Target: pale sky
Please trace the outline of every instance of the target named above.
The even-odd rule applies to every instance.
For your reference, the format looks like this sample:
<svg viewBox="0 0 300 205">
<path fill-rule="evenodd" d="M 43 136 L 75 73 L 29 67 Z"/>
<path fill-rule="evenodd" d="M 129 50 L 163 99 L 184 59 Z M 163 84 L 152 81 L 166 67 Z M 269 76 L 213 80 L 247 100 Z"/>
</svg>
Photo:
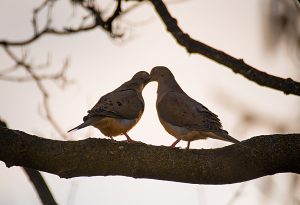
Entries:
<svg viewBox="0 0 300 205">
<path fill-rule="evenodd" d="M 51 109 L 60 125 L 66 131 L 80 123 L 87 110 L 93 106 L 102 95 L 113 90 L 140 70 L 150 71 L 155 65 L 164 65 L 171 69 L 182 88 L 192 97 L 203 104 L 218 115 L 227 131 L 237 139 L 242 140 L 257 135 L 276 133 L 273 129 L 262 123 L 248 126 L 241 132 L 240 116 L 242 111 L 250 111 L 258 114 L 263 121 L 267 119 L 286 126 L 289 133 L 299 132 L 299 97 L 285 95 L 280 92 L 259 86 L 226 68 L 200 55 L 190 55 L 183 48 L 176 44 L 173 38 L 166 30 L 160 19 L 150 4 L 145 4 L 124 17 L 120 22 L 127 36 L 125 40 L 112 40 L 106 33 L 99 29 L 69 37 L 45 36 L 30 46 L 22 49 L 28 49 L 34 62 L 43 62 L 50 51 L 52 58 L 51 70 L 59 69 L 65 56 L 70 58 L 70 67 L 67 75 L 76 82 L 61 90 L 53 83 L 46 83 L 51 95 Z M 220 0 L 207 1 L 197 0 L 191 0 L 170 4 L 168 7 L 172 15 L 177 18 L 179 24 L 190 36 L 244 60 L 252 66 L 281 77 L 291 77 L 300 82 L 300 69 L 296 70 L 284 47 L 272 55 L 265 55 L 264 40 L 262 33 L 262 4 L 260 0 L 242 1 L 234 0 L 230 1 Z M 208 185 L 198 185 L 143 179 L 134 179 L 127 177 L 82 177 L 71 179 L 62 179 L 54 175 L 42 173 L 59 204 L 67 205 L 70 192 L 72 196 L 71 205 L 87 204 L 159 204 L 220 205 L 227 204 L 242 184 L 212 186 Z M 0 116 L 8 123 L 9 127 L 47 138 L 62 139 L 39 113 L 42 112 L 42 98 L 34 83 L 15 83 L 0 81 L 0 91 L 2 98 L 0 102 Z M 32 33 L 30 21 L 32 9 L 42 1 L 32 1 L 2 0 L 0 4 L 0 39 L 27 39 Z M 175 139 L 167 133 L 159 123 L 155 109 L 156 91 L 156 83 L 150 83 L 144 90 L 143 94 L 146 106 L 142 119 L 129 133 L 132 139 L 155 145 L 170 145 Z M 0 161 L 0 204 L 41 204 L 27 177 L 19 167 L 8 168 Z M 264 194 L 264 184 L 270 181 L 270 176 L 247 182 L 236 204 L 258 204 L 267 197 L 269 205 L 286 203 L 287 190 L 292 174 L 279 174 L 272 177 L 273 186 L 278 187 L 270 198 Z M 54 21 L 55 25 L 61 25 L 72 20 L 72 12 L 62 0 L 54 10 L 55 17 Z M 191 147 L 196 149 L 222 147 L 230 143 L 213 140 L 191 142 Z M 93 128 L 87 128 L 71 134 L 72 139 L 76 140 L 88 137 L 104 137 L 101 133 Z M 0 49 L 1 69 L 11 64 L 4 52 Z M 178 146 L 185 147 L 187 142 L 181 142 Z M 119 136 L 116 140 L 124 140 L 125 136 Z M 74 26 L 77 21 L 72 21 Z"/>
</svg>

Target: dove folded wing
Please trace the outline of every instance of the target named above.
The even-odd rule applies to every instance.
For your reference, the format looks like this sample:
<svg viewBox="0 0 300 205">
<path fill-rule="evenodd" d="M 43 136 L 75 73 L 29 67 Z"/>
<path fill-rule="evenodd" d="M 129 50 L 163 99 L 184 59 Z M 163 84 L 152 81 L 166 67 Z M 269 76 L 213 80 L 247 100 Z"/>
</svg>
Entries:
<svg viewBox="0 0 300 205">
<path fill-rule="evenodd" d="M 182 92 L 176 92 L 170 91 L 163 96 L 157 103 L 157 109 L 160 121 L 168 132 L 174 136 L 180 139 L 188 141 L 198 139 L 204 139 L 208 137 L 216 139 L 223 140 L 235 143 L 239 143 L 239 141 L 230 136 L 227 131 L 223 130 L 221 123 L 217 115 L 213 113 L 204 106 L 188 96 L 188 95 Z"/>
<path fill-rule="evenodd" d="M 172 92 L 168 92 L 157 104 L 157 109 L 159 117 L 163 120 L 168 122 L 176 126 L 183 127 L 187 127 L 192 129 L 196 129 L 200 131 L 206 131 L 221 130 L 222 126 L 219 119 L 217 115 L 208 110 L 206 107 L 194 100 L 184 93 Z"/>
<path fill-rule="evenodd" d="M 84 117 L 84 121 L 92 117 L 106 117 L 126 119 L 133 119 L 138 118 L 142 115 L 144 108 L 144 103 L 143 99 L 139 97 L 139 92 L 138 94 L 135 90 L 129 89 L 127 90 L 122 90 L 117 92 L 111 93 L 109 93 L 100 98 L 100 99 L 97 103 L 92 109 L 88 111 L 88 115 Z"/>
</svg>

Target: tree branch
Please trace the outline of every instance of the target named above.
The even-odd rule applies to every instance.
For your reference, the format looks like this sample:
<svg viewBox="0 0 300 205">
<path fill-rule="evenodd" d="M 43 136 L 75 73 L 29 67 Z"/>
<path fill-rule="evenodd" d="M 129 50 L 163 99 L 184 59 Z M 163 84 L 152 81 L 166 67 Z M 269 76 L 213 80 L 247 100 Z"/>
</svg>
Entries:
<svg viewBox="0 0 300 205">
<path fill-rule="evenodd" d="M 33 12 L 33 17 L 32 24 L 34 32 L 32 36 L 27 39 L 19 41 L 0 40 L 0 46 L 24 46 L 32 43 L 36 41 L 40 38 L 45 35 L 55 35 L 59 36 L 64 35 L 71 35 L 92 30 L 97 27 L 101 27 L 105 31 L 109 33 L 111 37 L 116 38 L 122 37 L 122 34 L 114 33 L 112 26 L 113 21 L 118 18 L 122 11 L 121 8 L 121 0 L 118 0 L 116 4 L 116 8 L 113 14 L 105 20 L 102 16 L 102 12 L 97 9 L 96 3 L 91 1 L 87 3 L 78 1 L 78 5 L 79 5 L 86 10 L 93 16 L 94 20 L 93 22 L 86 25 L 81 25 L 76 28 L 66 27 L 62 29 L 59 29 L 51 27 L 52 18 L 51 17 L 51 12 L 54 5 L 55 1 L 46 0 L 37 8 Z M 37 18 L 38 14 L 43 8 L 49 6 L 48 11 L 47 22 L 43 29 L 38 32 L 37 23 Z"/>
<path fill-rule="evenodd" d="M 22 66 L 29 75 L 31 79 L 35 82 L 38 88 L 42 95 L 43 99 L 43 106 L 45 110 L 46 117 L 55 130 L 65 139 L 69 139 L 67 135 L 63 129 L 61 128 L 59 124 L 55 119 L 53 115 L 50 110 L 49 99 L 49 93 L 46 88 L 42 82 L 46 78 L 42 78 L 46 76 L 40 76 L 35 73 L 34 70 L 37 70 L 30 64 L 25 62 L 25 57 L 22 58 L 24 59 L 20 59 L 6 46 L 4 46 L 4 49 L 9 56 L 10 56 L 12 60 L 14 60 L 16 64 Z M 52 80 L 61 80 L 63 84 L 67 83 L 68 82 L 66 78 L 65 77 L 65 71 L 68 67 L 68 65 L 67 60 L 66 62 L 57 78 L 53 78 Z M 2 77 L 0 75 L 0 81 Z M 17 80 L 16 77 L 15 80 Z"/>
<path fill-rule="evenodd" d="M 260 85 L 275 89 L 283 92 L 286 94 L 292 94 L 300 96 L 300 83 L 295 81 L 290 78 L 285 79 L 275 76 L 269 74 L 261 71 L 245 63 L 243 59 L 238 59 L 222 51 L 218 50 L 203 43 L 192 38 L 179 27 L 176 19 L 172 17 L 162 0 L 150 0 L 159 15 L 166 26 L 168 31 L 171 33 L 176 40 L 178 44 L 186 48 L 189 53 L 197 53 L 205 56 L 212 60 L 225 66 L 229 68 L 234 72 L 242 75 L 249 80 L 254 82 Z"/>
<path fill-rule="evenodd" d="M 24 167 L 23 168 L 24 170 L 33 184 L 40 198 L 40 199 L 44 205 L 55 205 L 57 204 L 43 177 L 42 176 L 39 172 L 39 171 L 32 169 Z M 5 122 L 0 118 L 0 127 L 7 128 L 7 126 Z"/>
<path fill-rule="evenodd" d="M 5 128 L 0 128 L 0 160 L 4 161 L 7 166 L 22 166 L 48 172 L 66 178 L 85 176 L 96 176 L 119 175 L 137 178 L 146 178 L 181 182 L 199 184 L 225 184 L 241 182 L 272 174 L 287 172 L 300 173 L 300 134 L 272 135 L 255 137 L 242 142 L 244 145 L 255 148 L 255 154 L 243 146 L 233 145 L 217 149 L 199 150 L 189 150 L 173 149 L 168 147 L 147 145 L 142 143 L 137 143 L 115 142 L 103 139 L 89 139 L 78 141 L 60 141 L 45 139 L 19 131 Z"/>
<path fill-rule="evenodd" d="M 33 184 L 41 200 L 44 205 L 55 205 L 57 204 L 50 191 L 47 185 L 39 171 L 32 169 L 24 167 L 23 168 L 24 170 Z"/>
</svg>

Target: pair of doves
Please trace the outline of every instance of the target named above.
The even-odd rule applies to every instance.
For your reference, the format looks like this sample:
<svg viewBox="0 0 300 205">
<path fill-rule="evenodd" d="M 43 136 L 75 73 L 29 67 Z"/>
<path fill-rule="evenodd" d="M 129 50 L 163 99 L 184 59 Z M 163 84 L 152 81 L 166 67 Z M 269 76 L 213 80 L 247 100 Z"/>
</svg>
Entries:
<svg viewBox="0 0 300 205">
<path fill-rule="evenodd" d="M 83 118 L 83 123 L 67 132 L 80 129 L 90 125 L 100 130 L 106 136 L 112 138 L 119 135 L 125 135 L 129 143 L 134 141 L 128 136 L 127 132 L 137 124 L 143 114 L 144 108 L 144 102 L 142 94 L 142 90 L 150 81 L 158 81 L 157 97 L 156 106 L 159 119 L 161 123 L 167 132 L 177 139 L 170 147 L 175 147 L 177 143 L 183 140 L 188 142 L 187 149 L 189 149 L 190 141 L 201 139 L 212 138 L 240 144 L 240 142 L 228 134 L 228 132 L 222 129 L 222 125 L 217 115 L 198 102 L 187 95 L 181 88 L 168 68 L 161 66 L 157 66 L 152 69 L 150 75 L 146 71 L 141 71 L 137 73 L 129 80 L 113 91 L 101 97 L 94 107 L 88 111 L 88 115 Z"/>
</svg>

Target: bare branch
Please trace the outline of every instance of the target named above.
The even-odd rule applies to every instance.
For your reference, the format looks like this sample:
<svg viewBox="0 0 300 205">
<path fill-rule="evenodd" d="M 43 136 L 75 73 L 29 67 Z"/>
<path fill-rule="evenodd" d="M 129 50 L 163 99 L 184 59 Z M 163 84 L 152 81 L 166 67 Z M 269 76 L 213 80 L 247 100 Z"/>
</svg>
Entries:
<svg viewBox="0 0 300 205">
<path fill-rule="evenodd" d="M 115 10 L 113 14 L 114 15 L 112 15 L 108 18 L 106 22 L 108 27 L 110 27 L 110 29 L 108 28 L 110 30 L 112 30 L 112 22 L 119 16 L 122 11 L 121 6 L 121 2 L 122 2 L 121 0 L 117 0 L 117 5 Z"/>
<path fill-rule="evenodd" d="M 40 11 L 46 7 L 49 1 L 50 0 L 45 0 L 43 3 L 33 10 L 33 14 L 32 23 L 35 36 L 38 32 L 37 17 Z"/>
<path fill-rule="evenodd" d="M 55 205 L 57 204 L 50 191 L 47 185 L 39 171 L 32 169 L 24 167 L 23 168 L 24 170 L 33 184 L 40 198 L 44 205 Z"/>
<path fill-rule="evenodd" d="M 114 20 L 118 18 L 122 11 L 121 10 L 121 0 L 118 0 L 116 8 L 113 14 L 106 20 L 104 20 L 102 16 L 102 12 L 98 9 L 96 4 L 94 3 L 96 2 L 90 2 L 87 4 L 82 3 L 81 6 L 87 10 L 94 16 L 94 20 L 96 25 L 101 27 L 111 35 L 111 37 L 115 38 L 119 38 L 123 36 L 123 34 L 119 34 L 114 32 L 112 28 L 112 24 Z"/>
<path fill-rule="evenodd" d="M 216 49 L 196 40 L 191 38 L 188 34 L 184 33 L 178 25 L 176 19 L 171 16 L 164 3 L 160 0 L 151 0 L 150 2 L 152 3 L 165 24 L 168 30 L 173 36 L 179 44 L 186 48 L 189 53 L 196 53 L 201 54 L 229 68 L 234 72 L 242 75 L 248 79 L 260 85 L 282 91 L 286 94 L 300 95 L 300 83 L 295 81 L 290 78 L 286 79 L 271 75 L 265 72 L 263 72 L 245 63 L 243 59 L 239 59 L 231 56 L 222 51 Z M 37 13 L 48 4 L 49 13 L 48 20 L 44 29 L 40 31 L 35 27 L 35 34 L 29 39 L 21 41 L 8 41 L 4 40 L 0 41 L 0 45 L 5 46 L 7 45 L 12 46 L 20 46 L 30 44 L 46 34 L 59 35 L 69 35 L 91 30 L 99 26 L 109 33 L 113 37 L 122 37 L 122 34 L 114 34 L 112 27 L 112 22 L 122 14 L 121 5 L 121 1 L 118 0 L 116 8 L 113 14 L 106 20 L 102 19 L 101 11 L 96 6 L 94 1 L 76 1 L 78 5 L 90 12 L 94 18 L 94 22 L 87 25 L 81 24 L 76 28 L 68 28 L 66 27 L 62 30 L 56 29 L 50 27 L 51 19 L 51 8 L 55 1 L 46 1 L 37 9 L 34 11 Z M 33 23 L 34 28 L 36 24 L 36 20 L 35 19 Z M 35 14 L 33 18 L 36 19 Z"/>
<path fill-rule="evenodd" d="M 26 54 L 25 52 L 21 59 L 20 59 L 6 46 L 4 46 L 4 49 L 13 61 L 14 60 L 16 64 L 24 68 L 24 70 L 28 73 L 30 77 L 36 84 L 43 97 L 43 106 L 45 110 L 46 116 L 46 117 L 55 130 L 59 133 L 59 135 L 65 139 L 68 139 L 68 137 L 64 130 L 60 127 L 59 123 L 55 120 L 50 110 L 49 101 L 49 94 L 47 90 L 41 81 L 43 80 L 43 78 L 39 78 L 41 77 L 35 73 L 33 67 L 29 64 L 25 62 L 26 58 Z M 66 62 L 62 70 L 60 74 L 59 72 L 59 79 L 66 80 L 64 77 L 64 74 L 67 67 L 68 63 Z M 46 76 L 41 76 L 44 77 Z M 50 77 L 52 76 L 47 76 Z"/>
<path fill-rule="evenodd" d="M 65 69 L 63 69 L 58 72 L 54 74 L 48 74 L 38 75 L 39 80 L 43 81 L 46 80 L 50 80 L 54 81 L 56 80 L 60 80 L 62 81 L 62 85 L 65 85 L 67 81 L 67 80 L 64 76 L 66 69 L 66 68 L 62 67 Z M 34 79 L 32 77 L 28 76 L 8 76 L 0 74 L 0 80 L 8 81 L 19 82 L 27 82 L 34 81 Z"/>
<path fill-rule="evenodd" d="M 13 72 L 17 70 L 19 66 L 18 64 L 13 64 L 15 65 L 5 68 L 3 68 L 0 72 L 0 77 L 2 76 L 6 76 L 5 75 Z"/>
<path fill-rule="evenodd" d="M 134 143 L 118 142 L 102 139 L 89 139 L 78 141 L 60 141 L 45 139 L 19 131 L 4 128 L 0 128 L 0 160 L 4 161 L 7 166 L 24 166 L 51 173 L 66 178 L 85 176 L 96 176 L 119 175 L 137 178 L 146 178 L 181 182 L 199 184 L 227 184 L 241 182 L 272 174 L 287 172 L 300 173 L 300 134 L 271 135 L 267 136 L 258 136 L 242 142 L 246 146 L 255 148 L 258 152 L 254 154 L 244 147 L 237 145 L 232 145 L 225 147 L 216 149 L 184 150 L 169 147 L 148 145 L 141 143 Z"/>
<path fill-rule="evenodd" d="M 34 42 L 40 38 L 45 35 L 70 35 L 88 31 L 93 29 L 99 26 L 110 34 L 113 38 L 118 38 L 124 36 L 121 34 L 115 34 L 112 28 L 112 24 L 115 19 L 121 14 L 121 0 L 117 0 L 117 6 L 113 14 L 106 20 L 104 20 L 101 14 L 101 11 L 96 8 L 95 2 L 90 1 L 86 2 L 80 2 L 79 5 L 90 13 L 91 13 L 94 19 L 94 22 L 84 26 L 85 17 L 77 28 L 73 28 L 66 26 L 62 29 L 58 29 L 51 27 L 52 20 L 51 15 L 55 0 L 45 0 L 39 7 L 34 10 L 32 23 L 34 32 L 33 36 L 25 40 L 19 41 L 0 40 L 0 45 L 5 46 L 22 46 L 30 44 Z M 39 11 L 47 7 L 48 11 L 47 16 L 47 21 L 43 29 L 40 32 L 37 26 L 37 18 Z"/>
<path fill-rule="evenodd" d="M 23 168 L 24 170 L 27 175 L 32 182 L 40 198 L 44 205 L 55 205 L 57 204 L 55 200 L 52 195 L 52 194 L 47 185 L 44 179 L 40 173 L 36 170 L 24 167 Z M 0 127 L 7 128 L 7 126 L 5 122 L 0 119 Z"/>
<path fill-rule="evenodd" d="M 80 27 L 75 29 L 71 29 L 71 28 L 63 30 L 59 30 L 52 28 L 46 28 L 40 32 L 35 35 L 34 35 L 28 39 L 21 41 L 14 41 L 0 40 L 0 45 L 9 46 L 23 46 L 32 43 L 37 40 L 43 36 L 47 34 L 50 35 L 70 35 L 82 32 L 91 30 L 97 27 L 97 25 L 93 23 L 94 24 L 83 26 L 85 27 Z"/>
<path fill-rule="evenodd" d="M 245 63 L 243 59 L 238 59 L 229 55 L 222 51 L 218 50 L 192 38 L 179 27 L 176 19 L 172 17 L 162 0 L 150 0 L 159 15 L 166 26 L 168 31 L 171 33 L 176 40 L 178 44 L 186 48 L 189 53 L 197 53 L 205 56 L 229 68 L 234 72 L 242 75 L 248 79 L 260 85 L 275 89 L 283 92 L 286 94 L 292 94 L 300 96 L 300 83 L 295 81 L 290 78 L 285 79 L 275 76 L 269 74 L 261 71 Z"/>
</svg>

